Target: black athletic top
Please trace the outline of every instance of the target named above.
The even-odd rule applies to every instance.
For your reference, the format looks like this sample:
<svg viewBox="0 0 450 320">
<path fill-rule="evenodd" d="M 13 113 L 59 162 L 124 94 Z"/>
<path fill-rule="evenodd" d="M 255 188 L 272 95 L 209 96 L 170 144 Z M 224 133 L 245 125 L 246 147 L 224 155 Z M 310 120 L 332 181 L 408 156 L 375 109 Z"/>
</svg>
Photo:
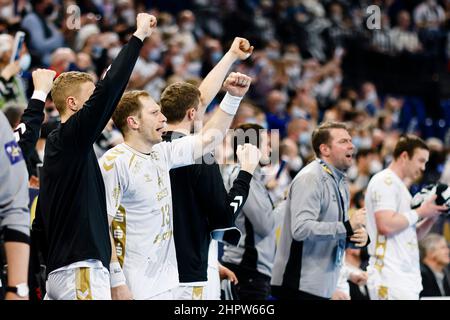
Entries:
<svg viewBox="0 0 450 320">
<path fill-rule="evenodd" d="M 252 175 L 245 171 L 241 170 L 229 193 L 226 192 L 218 164 L 214 160 L 212 154 L 206 154 L 204 163 L 177 168 L 170 171 L 172 193 L 173 211 L 174 235 L 180 283 L 207 281 L 208 253 L 212 230 L 234 227 L 234 220 L 247 199 Z M 185 135 L 177 132 L 168 132 L 163 137 L 164 141 L 171 141 Z"/>
<path fill-rule="evenodd" d="M 39 209 L 36 214 L 36 221 L 32 227 L 45 232 L 46 245 L 48 250 L 47 259 L 47 275 L 52 271 L 75 262 L 91 259 L 100 260 L 105 267 L 109 269 L 111 250 L 107 216 L 104 183 L 93 147 L 93 144 L 99 136 L 111 117 L 125 89 L 142 46 L 142 41 L 133 36 L 123 49 L 98 83 L 92 95 L 81 110 L 76 113 L 50 133 L 46 142 L 43 171 L 40 183 Z"/>
</svg>

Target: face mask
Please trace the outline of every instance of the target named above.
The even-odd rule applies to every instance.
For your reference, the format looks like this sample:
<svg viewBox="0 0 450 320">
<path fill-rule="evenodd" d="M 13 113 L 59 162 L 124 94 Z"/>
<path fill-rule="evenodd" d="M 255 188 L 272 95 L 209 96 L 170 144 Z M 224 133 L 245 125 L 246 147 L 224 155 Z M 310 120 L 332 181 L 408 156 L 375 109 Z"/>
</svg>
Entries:
<svg viewBox="0 0 450 320">
<path fill-rule="evenodd" d="M 331 20 L 336 23 L 340 23 L 342 20 L 342 15 L 338 14 L 335 14 L 331 16 Z"/>
<path fill-rule="evenodd" d="M 300 77 L 301 70 L 300 67 L 294 66 L 296 67 L 291 67 L 286 70 L 287 75 L 292 78 L 296 78 Z"/>
<path fill-rule="evenodd" d="M 361 148 L 370 149 L 372 145 L 372 139 L 369 137 L 364 137 L 366 138 L 361 138 L 360 142 L 360 146 Z"/>
<path fill-rule="evenodd" d="M 31 64 L 31 56 L 27 53 L 22 55 L 19 61 L 19 64 L 21 68 L 21 70 L 25 71 L 26 69 L 27 71 Z"/>
<path fill-rule="evenodd" d="M 377 93 L 375 91 L 371 91 L 367 96 L 366 100 L 370 102 L 371 102 L 375 103 L 377 99 Z"/>
<path fill-rule="evenodd" d="M 92 48 L 92 56 L 95 58 L 99 58 L 101 56 L 103 49 L 100 45 L 94 45 Z"/>
<path fill-rule="evenodd" d="M 278 50 L 270 49 L 266 49 L 266 53 L 267 57 L 268 58 L 272 60 L 276 60 L 280 58 L 280 54 Z"/>
<path fill-rule="evenodd" d="M 222 57 L 222 53 L 220 51 L 216 51 L 212 53 L 211 54 L 211 60 L 213 64 L 214 65 L 218 63 Z"/>
<path fill-rule="evenodd" d="M 129 26 L 132 26 L 134 24 L 136 15 L 134 10 L 132 9 L 127 9 L 123 11 L 122 11 L 121 15 L 122 17 L 126 22 Z"/>
<path fill-rule="evenodd" d="M 306 118 L 306 112 L 301 109 L 300 108 L 295 106 L 291 110 L 291 114 L 293 118 Z"/>
<path fill-rule="evenodd" d="M 377 160 L 372 160 L 369 165 L 369 171 L 371 175 L 375 174 L 382 170 L 383 169 L 383 165 Z"/>
<path fill-rule="evenodd" d="M 302 132 L 299 136 L 299 137 L 298 141 L 300 145 L 309 145 L 310 143 L 311 138 L 311 134 L 308 132 Z"/>
<path fill-rule="evenodd" d="M 161 50 L 160 48 L 156 48 L 151 50 L 148 56 L 148 59 L 151 61 L 159 61 L 161 57 Z"/>
<path fill-rule="evenodd" d="M 13 5 L 11 5 L 9 6 L 3 7 L 0 12 L 0 16 L 4 18 L 12 18 L 14 15 L 14 10 Z"/>
<path fill-rule="evenodd" d="M 298 156 L 297 157 L 289 161 L 289 166 L 290 170 L 294 171 L 298 171 L 302 168 L 303 164 L 302 158 Z"/>
<path fill-rule="evenodd" d="M 190 31 L 194 30 L 195 26 L 194 23 L 184 23 L 183 25 L 182 23 L 181 29 L 184 31 L 190 32 Z"/>
<path fill-rule="evenodd" d="M 54 5 L 52 4 L 48 4 L 44 9 L 43 15 L 44 14 L 45 16 L 49 16 L 52 15 L 54 9 Z"/>
<path fill-rule="evenodd" d="M 358 136 L 356 136 L 352 138 L 352 142 L 356 149 L 359 149 L 361 146 L 361 138 Z"/>
<path fill-rule="evenodd" d="M 285 109 L 286 104 L 284 102 L 280 102 L 282 103 L 277 104 L 276 109 L 277 112 L 283 112 Z"/>
</svg>

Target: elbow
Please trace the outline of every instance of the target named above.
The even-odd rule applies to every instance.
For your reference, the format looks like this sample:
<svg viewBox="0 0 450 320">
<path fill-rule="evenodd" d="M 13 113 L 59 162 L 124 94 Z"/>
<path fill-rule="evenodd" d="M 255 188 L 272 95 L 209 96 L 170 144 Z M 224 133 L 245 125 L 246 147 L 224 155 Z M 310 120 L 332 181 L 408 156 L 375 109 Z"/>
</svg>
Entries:
<svg viewBox="0 0 450 320">
<path fill-rule="evenodd" d="M 378 234 L 382 235 L 387 237 L 392 235 L 394 232 L 394 230 L 387 225 L 383 224 L 378 224 L 377 227 Z"/>
<path fill-rule="evenodd" d="M 291 228 L 291 232 L 292 238 L 296 241 L 303 241 L 307 239 L 309 234 L 308 230 L 307 229 L 304 225 L 296 225 Z"/>
</svg>

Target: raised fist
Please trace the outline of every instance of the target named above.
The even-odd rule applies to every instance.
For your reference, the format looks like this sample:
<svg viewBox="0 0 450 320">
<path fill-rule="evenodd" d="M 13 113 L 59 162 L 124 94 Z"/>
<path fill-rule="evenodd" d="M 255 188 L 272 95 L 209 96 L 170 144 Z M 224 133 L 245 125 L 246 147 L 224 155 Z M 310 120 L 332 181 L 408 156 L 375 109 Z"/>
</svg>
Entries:
<svg viewBox="0 0 450 320">
<path fill-rule="evenodd" d="M 250 45 L 249 41 L 248 40 L 244 38 L 236 37 L 233 42 L 229 50 L 230 53 L 234 55 L 237 59 L 243 60 L 247 59 L 252 54 L 254 47 Z"/>
<path fill-rule="evenodd" d="M 139 13 L 137 16 L 137 21 L 136 26 L 137 24 L 137 29 L 134 35 L 139 38 L 143 41 L 145 38 L 150 36 L 156 28 L 157 24 L 157 18 L 152 15 L 145 13 Z"/>
<path fill-rule="evenodd" d="M 53 84 L 54 77 L 56 76 L 56 72 L 52 70 L 46 69 L 36 69 L 36 70 L 32 72 L 32 76 L 34 88 L 35 91 L 42 91 L 48 94 L 51 91 Z"/>
<path fill-rule="evenodd" d="M 250 86 L 252 79 L 248 76 L 241 73 L 233 72 L 229 74 L 229 75 L 226 79 L 223 86 L 226 91 L 230 94 L 237 97 L 243 97 L 247 92 Z"/>
</svg>

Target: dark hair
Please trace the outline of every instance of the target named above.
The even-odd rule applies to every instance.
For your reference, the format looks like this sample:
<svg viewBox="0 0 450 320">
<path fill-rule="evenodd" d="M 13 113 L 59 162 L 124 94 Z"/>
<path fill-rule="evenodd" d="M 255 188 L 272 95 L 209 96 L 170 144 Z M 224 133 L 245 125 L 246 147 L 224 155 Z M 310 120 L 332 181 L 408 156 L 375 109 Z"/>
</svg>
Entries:
<svg viewBox="0 0 450 320">
<path fill-rule="evenodd" d="M 348 131 L 348 130 L 347 126 L 343 123 L 337 122 L 327 122 L 323 123 L 313 131 L 312 136 L 312 145 L 315 153 L 317 157 L 320 157 L 320 145 L 325 144 L 329 144 L 331 139 L 330 130 L 333 129 L 343 129 Z"/>
<path fill-rule="evenodd" d="M 198 105 L 200 101 L 200 92 L 198 88 L 191 84 L 184 82 L 178 82 L 168 86 L 163 92 L 160 99 L 161 109 L 162 112 L 167 119 L 167 122 L 172 124 L 177 123 L 183 120 L 186 114 L 186 111 L 191 108 L 195 108 L 197 110 Z"/>
<path fill-rule="evenodd" d="M 368 148 L 359 148 L 357 152 L 355 158 L 356 156 L 356 160 L 359 160 L 359 158 L 364 157 L 366 157 L 371 154 L 375 153 L 372 149 Z"/>
<path fill-rule="evenodd" d="M 260 148 L 262 130 L 266 130 L 263 127 L 257 124 L 249 123 L 244 123 L 235 128 L 234 131 L 232 145 L 233 143 L 233 155 L 234 161 L 237 161 L 237 147 L 246 143 L 249 143 L 256 146 L 256 147 Z M 253 132 L 256 135 L 252 135 Z"/>
<path fill-rule="evenodd" d="M 413 156 L 416 148 L 417 149 L 424 149 L 429 151 L 428 147 L 424 141 L 418 137 L 413 135 L 405 135 L 400 138 L 395 147 L 393 154 L 394 159 L 398 159 L 403 152 L 406 151 L 410 160 Z"/>
</svg>

